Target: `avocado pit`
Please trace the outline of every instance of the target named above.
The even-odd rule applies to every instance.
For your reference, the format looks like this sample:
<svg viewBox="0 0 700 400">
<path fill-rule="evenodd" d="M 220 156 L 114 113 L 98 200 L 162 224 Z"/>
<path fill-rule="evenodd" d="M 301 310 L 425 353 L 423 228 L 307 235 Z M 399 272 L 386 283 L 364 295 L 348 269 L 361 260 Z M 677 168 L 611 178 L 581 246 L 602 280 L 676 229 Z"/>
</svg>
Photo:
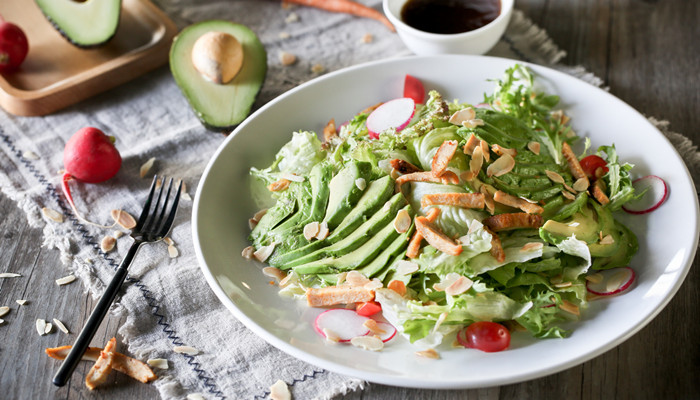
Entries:
<svg viewBox="0 0 700 400">
<path fill-rule="evenodd" d="M 241 44 L 233 35 L 223 32 L 216 32 L 212 31 L 204 34 L 197 39 L 192 49 L 192 61 L 196 70 L 206 78 L 217 84 L 225 84 L 231 82 L 241 69 L 243 62 L 243 49 Z"/>
</svg>

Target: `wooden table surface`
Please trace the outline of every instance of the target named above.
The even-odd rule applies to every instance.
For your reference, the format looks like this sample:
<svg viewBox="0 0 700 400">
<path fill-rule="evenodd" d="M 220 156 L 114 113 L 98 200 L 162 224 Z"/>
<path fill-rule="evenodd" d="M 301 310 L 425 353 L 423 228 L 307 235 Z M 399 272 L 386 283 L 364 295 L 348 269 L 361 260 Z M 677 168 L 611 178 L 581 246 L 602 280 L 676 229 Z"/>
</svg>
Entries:
<svg viewBox="0 0 700 400">
<path fill-rule="evenodd" d="M 674 131 L 683 133 L 700 144 L 700 57 L 697 45 L 700 40 L 700 2 L 692 0 L 516 0 L 516 6 L 547 31 L 568 54 L 563 63 L 583 66 L 603 79 L 610 92 L 646 115 L 669 120 Z M 544 378 L 507 386 L 461 391 L 416 390 L 373 385 L 364 391 L 345 395 L 343 399 L 603 399 L 623 398 L 676 399 L 700 398 L 700 317 L 700 298 L 698 257 L 683 285 L 667 307 L 647 326 L 623 344 L 586 363 Z M 95 304 L 77 283 L 61 288 L 36 276 L 34 272 L 49 265 L 62 270 L 57 251 L 41 248 L 42 231 L 28 226 L 24 215 L 11 200 L 0 194 L 0 271 L 20 272 L 26 278 L 0 280 L 0 305 L 13 305 L 13 310 L 0 329 L 0 398 L 14 399 L 81 398 L 156 398 L 158 393 L 152 386 L 138 383 L 118 374 L 110 375 L 109 390 L 88 392 L 82 380 L 89 366 L 80 366 L 73 381 L 64 388 L 55 388 L 50 382 L 58 364 L 43 355 L 42 343 L 33 328 L 36 315 L 59 316 L 67 310 L 77 310 L 82 320 L 69 328 L 77 332 Z M 108 316 L 94 341 L 103 343 L 116 332 L 123 320 Z M 15 299 L 31 299 L 26 306 L 34 312 L 16 312 Z"/>
</svg>

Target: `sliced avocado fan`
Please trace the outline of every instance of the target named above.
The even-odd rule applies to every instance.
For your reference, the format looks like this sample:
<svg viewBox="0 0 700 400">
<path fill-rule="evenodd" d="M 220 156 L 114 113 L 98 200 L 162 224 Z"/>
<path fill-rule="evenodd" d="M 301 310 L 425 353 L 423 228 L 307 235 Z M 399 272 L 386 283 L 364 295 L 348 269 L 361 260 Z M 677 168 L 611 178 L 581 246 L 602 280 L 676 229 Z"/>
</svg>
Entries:
<svg viewBox="0 0 700 400">
<path fill-rule="evenodd" d="M 121 4 L 121 0 L 90 0 L 86 1 L 64 0 L 34 0 L 42 12 L 58 32 L 74 45 L 83 48 L 99 46 L 109 41 L 115 34 L 119 23 Z"/>
</svg>

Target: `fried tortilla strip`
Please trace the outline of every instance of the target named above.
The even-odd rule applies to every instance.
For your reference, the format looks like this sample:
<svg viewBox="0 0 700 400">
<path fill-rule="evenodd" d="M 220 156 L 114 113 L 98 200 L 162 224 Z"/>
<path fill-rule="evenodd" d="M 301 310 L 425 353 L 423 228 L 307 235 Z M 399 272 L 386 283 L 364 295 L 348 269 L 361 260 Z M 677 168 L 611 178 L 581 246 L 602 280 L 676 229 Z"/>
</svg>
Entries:
<svg viewBox="0 0 700 400">
<path fill-rule="evenodd" d="M 455 242 L 443 233 L 432 223 L 425 217 L 420 216 L 415 219 L 416 227 L 417 229 L 430 245 L 447 254 L 455 256 L 461 254 L 462 250 L 461 244 Z"/>
<path fill-rule="evenodd" d="M 400 159 L 392 159 L 390 162 L 391 167 L 403 175 L 418 172 L 423 172 L 420 168 L 407 161 Z"/>
<path fill-rule="evenodd" d="M 437 193 L 435 194 L 427 194 L 422 197 L 421 201 L 421 205 L 424 209 L 432 205 L 441 205 L 454 206 L 462 208 L 479 209 L 483 209 L 485 205 L 484 195 L 481 193 Z"/>
<path fill-rule="evenodd" d="M 588 180 L 587 176 L 580 164 L 578 159 L 568 143 L 564 142 L 562 146 L 562 154 L 566 160 L 568 164 L 570 170 L 572 174 L 577 180 L 584 178 Z M 585 186 L 588 187 L 588 185 Z"/>
<path fill-rule="evenodd" d="M 417 258 L 423 238 L 420 232 L 416 230 L 413 235 L 410 241 L 406 252 L 406 256 L 410 258 Z M 427 213 L 426 217 L 431 223 L 436 220 L 440 212 L 440 208 L 431 208 Z"/>
<path fill-rule="evenodd" d="M 472 132 L 469 137 L 463 149 L 464 154 L 466 154 L 470 156 L 472 155 L 475 148 L 479 145 L 480 145 L 480 141 Z"/>
<path fill-rule="evenodd" d="M 603 188 L 603 184 L 604 184 L 600 179 L 596 180 L 592 188 L 592 193 L 595 199 L 602 205 L 606 205 L 611 202 L 610 201 Z"/>
<path fill-rule="evenodd" d="M 492 236 L 490 253 L 499 263 L 503 263 L 505 260 L 505 253 L 500 239 L 497 233 L 493 232 L 487 227 L 485 228 Z"/>
<path fill-rule="evenodd" d="M 116 347 L 116 338 L 112 337 L 107 344 L 93 366 L 88 372 L 85 381 L 87 387 L 91 390 L 93 390 L 106 381 L 108 376 L 112 369 L 114 351 Z"/>
<path fill-rule="evenodd" d="M 113 352 L 113 358 L 112 369 L 124 374 L 143 383 L 147 383 L 156 379 L 157 377 L 148 365 L 138 360 L 117 352 Z M 45 351 L 48 356 L 52 358 L 61 360 L 65 359 L 73 346 L 68 345 L 54 348 L 47 348 Z M 82 358 L 83 361 L 89 361 L 96 362 L 100 355 L 100 353 L 103 349 L 95 347 L 88 347 Z"/>
<path fill-rule="evenodd" d="M 383 104 L 383 102 L 380 102 L 376 104 L 368 107 L 361 111 L 360 112 L 359 114 L 368 114 L 372 112 L 377 108 Z"/>
<path fill-rule="evenodd" d="M 449 140 L 443 142 L 436 152 L 432 160 L 431 167 L 432 172 L 434 176 L 438 177 L 442 176 L 446 169 L 449 163 L 453 157 L 456 151 L 459 143 L 455 140 Z"/>
<path fill-rule="evenodd" d="M 494 232 L 504 231 L 517 229 L 538 228 L 542 225 L 543 219 L 541 215 L 524 213 L 507 213 L 505 214 L 500 214 L 489 217 L 482 221 L 484 225 Z"/>
<path fill-rule="evenodd" d="M 495 201 L 500 203 L 511 207 L 518 208 L 530 214 L 541 214 L 544 210 L 541 206 L 516 197 L 499 190 L 500 191 L 496 191 L 493 197 Z"/>
<path fill-rule="evenodd" d="M 328 142 L 334 137 L 338 136 L 335 121 L 332 117 L 327 125 L 323 128 L 323 132 L 324 142 Z"/>
<path fill-rule="evenodd" d="M 307 302 L 310 307 L 319 307 L 336 305 L 341 304 L 349 304 L 361 302 L 367 302 L 374 299 L 374 292 L 363 287 L 359 286 L 330 286 L 322 288 L 309 288 L 306 292 Z"/>
</svg>

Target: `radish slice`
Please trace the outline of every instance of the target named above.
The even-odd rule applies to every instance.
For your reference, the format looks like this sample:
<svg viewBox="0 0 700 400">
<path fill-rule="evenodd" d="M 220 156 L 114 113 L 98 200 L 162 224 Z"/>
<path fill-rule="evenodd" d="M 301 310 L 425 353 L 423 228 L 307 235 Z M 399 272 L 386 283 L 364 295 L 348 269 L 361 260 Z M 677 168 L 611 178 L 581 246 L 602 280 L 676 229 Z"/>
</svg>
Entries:
<svg viewBox="0 0 700 400">
<path fill-rule="evenodd" d="M 406 74 L 404 82 L 404 88 L 403 97 L 411 98 L 417 103 L 423 103 L 425 98 L 425 90 L 422 82 L 418 79 L 410 75 Z"/>
<path fill-rule="evenodd" d="M 624 211 L 633 214 L 645 214 L 655 210 L 666 201 L 669 195 L 669 188 L 666 182 L 660 177 L 653 175 L 648 175 L 633 181 L 633 186 L 636 192 L 641 193 L 646 190 L 646 192 L 641 198 L 628 202 L 622 207 Z"/>
<path fill-rule="evenodd" d="M 377 325 L 379 329 L 380 329 L 386 332 L 378 335 L 377 335 L 383 342 L 387 342 L 394 338 L 397 332 L 396 328 L 392 325 L 390 323 L 377 321 Z M 372 333 L 368 332 L 368 335 Z"/>
<path fill-rule="evenodd" d="M 587 290 L 591 293 L 602 296 L 608 296 L 617 294 L 622 292 L 629 288 L 635 279 L 635 271 L 629 267 L 622 267 L 599 271 L 596 273 L 602 275 L 603 279 L 599 282 L 587 281 Z"/>
<path fill-rule="evenodd" d="M 367 118 L 366 124 L 371 138 L 378 139 L 380 133 L 388 129 L 393 128 L 399 131 L 406 127 L 409 123 L 415 112 L 415 100 L 406 97 L 392 100 L 383 104 L 374 110 Z"/>
<path fill-rule="evenodd" d="M 326 329 L 338 336 L 340 342 L 348 342 L 354 337 L 367 335 L 370 331 L 363 325 L 369 318 L 357 314 L 354 310 L 342 309 L 332 309 L 322 312 L 316 319 L 314 325 L 315 330 L 322 336 L 327 337 L 322 330 Z"/>
</svg>

